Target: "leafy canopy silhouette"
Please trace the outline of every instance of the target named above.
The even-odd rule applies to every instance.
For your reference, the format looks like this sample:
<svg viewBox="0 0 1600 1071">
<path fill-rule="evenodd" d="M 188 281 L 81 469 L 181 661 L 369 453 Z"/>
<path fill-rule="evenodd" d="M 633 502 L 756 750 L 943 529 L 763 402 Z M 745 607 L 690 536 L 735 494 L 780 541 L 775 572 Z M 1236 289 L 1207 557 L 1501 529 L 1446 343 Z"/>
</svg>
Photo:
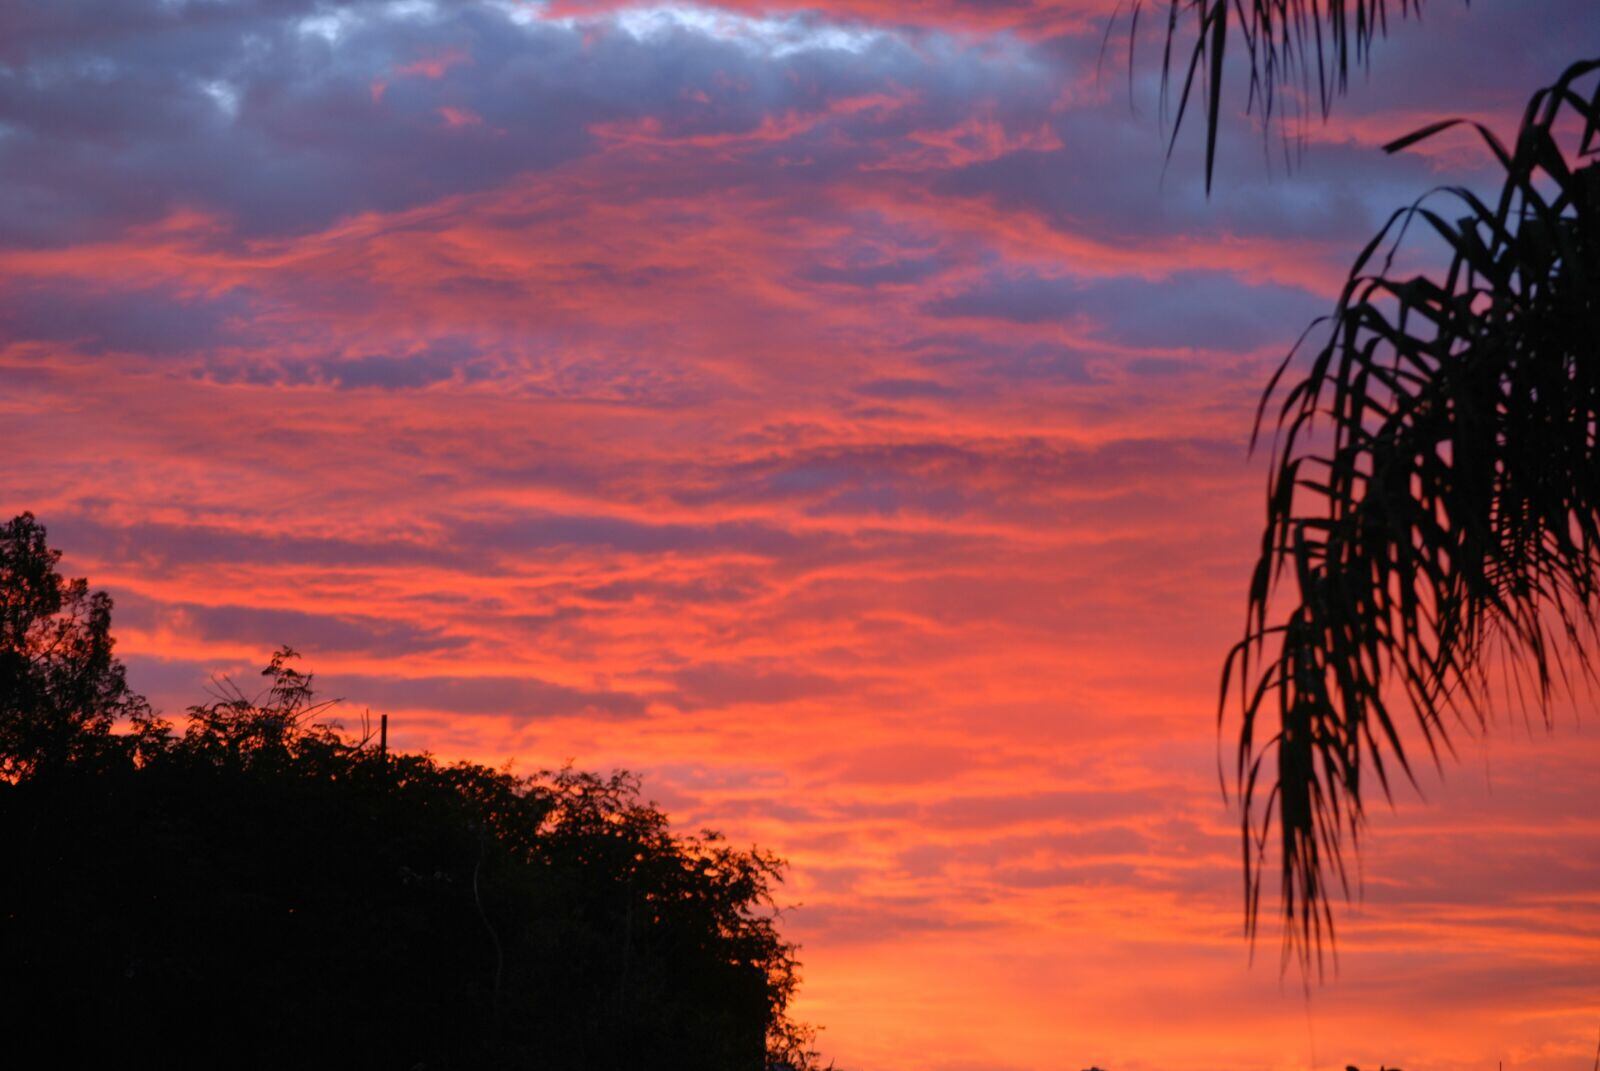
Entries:
<svg viewBox="0 0 1600 1071">
<path fill-rule="evenodd" d="M 26 512 L 0 527 L 0 777 L 9 780 L 52 771 L 62 765 L 87 758 L 106 745 L 112 722 L 148 715 L 148 705 L 128 688 L 122 666 L 112 655 L 113 642 L 109 632 L 112 601 L 103 591 L 90 594 L 86 580 L 66 580 L 56 572 L 60 553 L 47 547 L 45 530 Z"/>
<path fill-rule="evenodd" d="M 210 701 L 191 707 L 181 732 L 130 691 L 112 650 L 110 597 L 61 578 L 43 526 L 26 513 L 0 529 L 0 661 L 4 722 L 0 736 L 0 992 L 0 1031 L 9 1057 L 60 1065 L 292 1067 L 798 1070 L 817 1066 L 810 1033 L 786 1014 L 799 979 L 794 946 L 781 939 L 773 895 L 783 864 L 767 852 L 734 848 L 715 833 L 679 837 L 626 773 L 604 778 L 567 769 L 527 777 L 470 763 L 443 764 L 426 754 L 391 754 L 319 718 L 329 709 L 286 647 L 272 657 L 259 695 L 222 680 Z"/>
</svg>

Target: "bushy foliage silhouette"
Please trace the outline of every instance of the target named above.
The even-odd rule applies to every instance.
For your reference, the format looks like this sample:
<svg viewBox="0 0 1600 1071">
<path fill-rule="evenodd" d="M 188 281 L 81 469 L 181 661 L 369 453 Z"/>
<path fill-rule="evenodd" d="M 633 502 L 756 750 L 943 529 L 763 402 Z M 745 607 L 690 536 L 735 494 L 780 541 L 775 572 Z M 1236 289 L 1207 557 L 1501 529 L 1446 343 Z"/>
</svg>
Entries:
<svg viewBox="0 0 1600 1071">
<path fill-rule="evenodd" d="M 191 708 L 180 732 L 129 692 L 110 645 L 110 599 L 59 577 L 41 525 L 25 514 L 0 533 L 5 733 L 0 739 L 0 964 L 4 1045 L 11 1056 L 63 1065 L 399 1068 L 745 1069 L 814 1067 L 808 1033 L 785 1015 L 798 978 L 794 949 L 779 936 L 772 896 L 782 863 L 766 852 L 733 848 L 713 833 L 677 837 L 627 774 L 600 777 L 567 769 L 528 778 L 470 763 L 444 764 L 425 754 L 388 754 L 318 719 L 326 709 L 286 648 L 272 658 L 259 696 L 222 681 L 211 701 Z"/>
</svg>

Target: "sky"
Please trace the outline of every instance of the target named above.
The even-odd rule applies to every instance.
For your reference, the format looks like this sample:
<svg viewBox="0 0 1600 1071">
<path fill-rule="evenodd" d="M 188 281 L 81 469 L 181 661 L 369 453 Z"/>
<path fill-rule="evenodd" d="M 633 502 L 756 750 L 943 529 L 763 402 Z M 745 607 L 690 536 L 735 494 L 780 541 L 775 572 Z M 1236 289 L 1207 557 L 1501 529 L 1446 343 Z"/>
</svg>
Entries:
<svg viewBox="0 0 1600 1071">
<path fill-rule="evenodd" d="M 1259 391 L 1389 211 L 1446 182 L 1493 186 L 1485 153 L 1457 134 L 1389 158 L 1379 144 L 1442 115 L 1466 115 L 1510 131 L 1529 92 L 1600 46 L 1589 0 L 1433 0 L 1423 22 L 1399 21 L 1329 119 L 1294 124 L 1287 152 L 1244 113 L 1243 71 L 1233 68 L 1210 198 L 1192 125 L 1166 159 L 1152 19 L 1128 62 L 1126 8 L 1106 33 L 1114 0 L 734 0 L 718 5 L 500 0 L 21 0 L 0 9 L 0 510 L 34 510 L 76 574 L 115 595 L 115 631 L 134 686 L 176 715 L 220 672 L 247 681 L 280 643 L 293 645 L 350 722 L 386 711 L 397 746 L 501 765 L 634 770 L 681 830 L 711 827 L 787 857 L 785 933 L 803 947 L 798 1016 L 822 1026 L 821 1049 L 849 1071 L 1191 1071 L 1365 1067 L 1566 1069 L 1590 1066 L 1600 1019 L 1600 724 L 1563 709 L 1553 733 L 1511 718 L 1457 740 L 1461 758 L 1372 812 L 1357 901 L 1339 911 L 1339 968 L 1319 984 L 1280 974 L 1276 931 L 1243 941 L 1237 817 L 1220 790 L 1233 727 L 1215 718 L 1220 662 L 1238 632 L 1263 510 L 1265 467 L 1246 447 Z"/>
</svg>

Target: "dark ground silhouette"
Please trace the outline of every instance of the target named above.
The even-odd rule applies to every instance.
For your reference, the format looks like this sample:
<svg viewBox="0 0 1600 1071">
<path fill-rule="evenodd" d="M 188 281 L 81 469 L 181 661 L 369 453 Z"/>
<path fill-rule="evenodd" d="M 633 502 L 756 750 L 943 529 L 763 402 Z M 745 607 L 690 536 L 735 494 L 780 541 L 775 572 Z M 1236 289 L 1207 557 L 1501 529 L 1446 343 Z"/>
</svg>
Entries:
<svg viewBox="0 0 1600 1071">
<path fill-rule="evenodd" d="M 0 976 L 3 1043 L 15 1066 L 738 1069 L 814 1067 L 805 1032 L 784 1014 L 797 980 L 794 949 L 777 934 L 770 896 L 782 863 L 762 851 L 733 849 L 714 835 L 675 837 L 661 812 L 639 800 L 635 780 L 563 771 L 531 777 L 413 754 L 382 754 L 370 736 L 357 740 L 316 719 L 324 710 L 287 649 L 274 655 L 259 697 L 228 685 L 175 728 L 129 690 L 112 651 L 110 598 L 59 576 L 42 527 L 27 513 L 0 528 Z"/>
</svg>

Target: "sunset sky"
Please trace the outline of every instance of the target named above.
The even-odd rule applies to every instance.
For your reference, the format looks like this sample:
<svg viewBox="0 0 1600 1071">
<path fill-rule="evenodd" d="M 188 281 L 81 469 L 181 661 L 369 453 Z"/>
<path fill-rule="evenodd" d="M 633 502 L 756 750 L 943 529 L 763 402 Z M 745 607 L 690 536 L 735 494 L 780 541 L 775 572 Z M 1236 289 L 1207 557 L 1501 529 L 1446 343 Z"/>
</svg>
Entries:
<svg viewBox="0 0 1600 1071">
<path fill-rule="evenodd" d="M 1593 0 L 1433 0 L 1423 25 L 1399 21 L 1329 121 L 1304 123 L 1292 168 L 1243 113 L 1244 69 L 1233 67 L 1214 193 L 1206 199 L 1196 125 L 1166 163 L 1158 91 L 1160 27 L 1147 11 L 1130 78 L 1124 15 L 1096 67 L 1114 0 L 734 0 L 718 5 L 442 0 L 7 0 L 0 7 L 0 509 L 35 511 L 77 574 L 115 595 L 115 631 L 133 683 L 172 715 L 202 697 L 210 673 L 252 678 L 276 645 L 292 644 L 346 714 L 388 712 L 398 746 L 499 764 L 633 769 L 681 830 L 710 826 L 788 858 L 786 933 L 804 947 L 799 1017 L 823 1026 L 821 1049 L 848 1071 L 1237 1071 L 1399 1065 L 1410 1071 L 1589 1068 L 1600 1026 L 1600 720 L 1562 711 L 1554 734 L 1506 720 L 1374 817 L 1362 859 L 1365 900 L 1340 914 L 1339 972 L 1309 991 L 1279 971 L 1275 929 L 1251 956 L 1242 936 L 1237 820 L 1219 787 L 1232 727 L 1215 722 L 1220 661 L 1238 632 L 1264 505 L 1265 466 L 1245 449 L 1260 388 L 1388 212 L 1442 182 L 1493 183 L 1486 155 L 1465 135 L 1386 158 L 1377 145 L 1439 116 L 1465 114 L 1510 131 L 1529 92 L 1600 47 Z"/>
</svg>

